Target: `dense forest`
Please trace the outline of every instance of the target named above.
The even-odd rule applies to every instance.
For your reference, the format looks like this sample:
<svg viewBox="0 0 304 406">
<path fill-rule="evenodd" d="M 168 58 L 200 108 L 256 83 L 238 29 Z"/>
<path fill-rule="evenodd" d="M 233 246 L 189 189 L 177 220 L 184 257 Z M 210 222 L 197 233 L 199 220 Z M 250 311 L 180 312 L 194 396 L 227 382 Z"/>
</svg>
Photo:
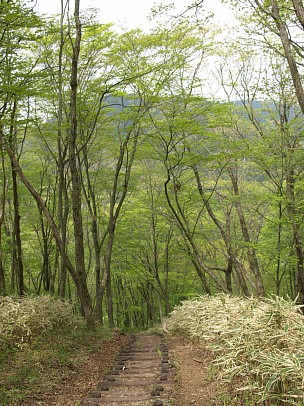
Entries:
<svg viewBox="0 0 304 406">
<path fill-rule="evenodd" d="M 71 300 L 85 317 L 88 327 L 97 321 L 126 329 L 146 327 L 164 317 L 182 300 L 201 293 L 210 295 L 219 292 L 261 297 L 273 294 L 290 297 L 304 304 L 303 173 L 304 169 L 303 136 L 304 93 L 302 84 L 304 8 L 301 0 L 226 0 L 237 14 L 238 22 L 232 34 L 204 12 L 204 0 L 191 4 L 183 14 L 177 15 L 173 8 L 158 6 L 152 12 L 153 27 L 148 31 L 142 29 L 118 30 L 111 24 L 102 24 L 94 19 L 93 11 L 79 12 L 79 0 L 62 2 L 60 16 L 47 17 L 38 15 L 30 5 L 21 0 L 0 0 L 0 160 L 0 294 L 16 296 L 48 294 Z M 209 84 L 220 90 L 221 99 L 210 97 L 206 90 Z"/>
</svg>

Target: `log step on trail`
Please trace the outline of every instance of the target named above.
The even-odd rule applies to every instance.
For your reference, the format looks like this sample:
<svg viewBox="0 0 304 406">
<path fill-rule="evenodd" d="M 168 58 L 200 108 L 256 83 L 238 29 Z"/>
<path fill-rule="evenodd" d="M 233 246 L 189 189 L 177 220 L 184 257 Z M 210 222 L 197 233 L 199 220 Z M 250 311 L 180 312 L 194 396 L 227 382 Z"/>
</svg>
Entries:
<svg viewBox="0 0 304 406">
<path fill-rule="evenodd" d="M 173 395 L 175 371 L 170 359 L 170 354 L 164 339 L 160 335 L 148 333 L 141 333 L 131 336 L 129 342 L 120 352 L 112 368 L 104 380 L 98 383 L 96 390 L 92 391 L 89 396 L 81 400 L 81 406 L 117 405 L 122 406 L 168 406 L 173 404 Z"/>
</svg>

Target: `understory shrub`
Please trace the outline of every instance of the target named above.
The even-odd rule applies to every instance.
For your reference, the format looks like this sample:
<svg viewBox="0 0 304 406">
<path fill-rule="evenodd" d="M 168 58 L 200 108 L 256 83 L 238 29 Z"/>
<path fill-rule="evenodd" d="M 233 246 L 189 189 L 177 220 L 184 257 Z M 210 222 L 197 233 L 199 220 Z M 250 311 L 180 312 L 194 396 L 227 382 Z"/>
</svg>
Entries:
<svg viewBox="0 0 304 406">
<path fill-rule="evenodd" d="M 285 404 L 298 405 L 303 405 L 304 397 L 304 318 L 299 308 L 291 301 L 278 297 L 262 300 L 255 298 L 241 298 L 221 294 L 214 296 L 204 296 L 191 300 L 185 301 L 172 312 L 166 323 L 166 329 L 169 333 L 187 336 L 193 340 L 205 345 L 215 353 L 215 362 L 218 367 L 221 379 L 240 383 L 238 391 L 256 396 L 258 403 L 265 403 L 273 405 Z"/>
<path fill-rule="evenodd" d="M 25 343 L 30 343 L 33 338 L 46 332 L 69 327 L 72 328 L 80 323 L 80 319 L 73 311 L 73 307 L 69 302 L 56 299 L 50 296 L 41 296 L 17 298 L 12 297 L 0 297 L 0 349 L 7 349 L 22 348 Z"/>
</svg>

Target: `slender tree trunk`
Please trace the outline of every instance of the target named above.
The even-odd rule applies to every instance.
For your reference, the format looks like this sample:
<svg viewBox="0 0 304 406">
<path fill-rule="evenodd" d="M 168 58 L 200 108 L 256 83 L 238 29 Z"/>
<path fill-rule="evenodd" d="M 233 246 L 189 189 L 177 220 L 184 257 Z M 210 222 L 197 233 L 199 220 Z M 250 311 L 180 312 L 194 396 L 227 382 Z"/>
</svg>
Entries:
<svg viewBox="0 0 304 406">
<path fill-rule="evenodd" d="M 2 248 L 2 231 L 1 222 L 0 224 L 0 295 L 4 296 L 5 294 L 6 296 L 6 287 L 5 272 L 3 264 L 3 260 L 2 255 L 3 255 Z"/>
<path fill-rule="evenodd" d="M 102 310 L 102 301 L 100 296 L 101 292 L 101 285 L 100 287 L 101 281 L 101 248 L 99 242 L 98 235 L 97 220 L 94 219 L 92 222 L 92 234 L 94 246 L 95 268 L 95 282 L 96 286 L 95 287 L 96 297 L 95 316 L 97 320 L 101 322 L 103 317 Z"/>
<path fill-rule="evenodd" d="M 253 247 L 245 217 L 242 206 L 239 200 L 240 195 L 239 191 L 238 182 L 237 178 L 233 172 L 233 170 L 230 170 L 229 173 L 232 183 L 234 195 L 238 198 L 235 202 L 235 205 L 238 216 L 244 241 L 247 245 L 247 256 L 250 269 L 255 279 L 255 285 L 256 291 L 259 296 L 265 296 L 265 292 L 262 277 L 259 266 L 255 248 Z"/>
<path fill-rule="evenodd" d="M 121 292 L 123 299 L 123 305 L 124 317 L 123 324 L 124 322 L 124 327 L 129 328 L 131 324 L 130 321 L 130 319 L 128 307 L 127 291 L 126 284 L 126 280 L 124 277 L 121 281 Z"/>
<path fill-rule="evenodd" d="M 96 320 L 101 322 L 103 317 L 102 310 L 102 302 L 101 279 L 101 250 L 108 232 L 107 230 L 101 238 L 100 236 L 98 222 L 98 211 L 95 193 L 94 188 L 92 184 L 90 175 L 89 166 L 88 152 L 87 145 L 84 145 L 83 150 L 83 160 L 86 182 L 87 190 L 84 183 L 82 180 L 82 185 L 83 191 L 90 214 L 91 218 L 91 232 L 93 241 L 94 251 L 95 273 L 95 301 L 96 303 L 94 311 Z"/>
<path fill-rule="evenodd" d="M 300 73 L 298 69 L 297 65 L 292 48 L 291 43 L 286 25 L 282 20 L 280 14 L 278 2 L 275 0 L 271 0 L 272 10 L 272 17 L 277 27 L 281 40 L 284 51 L 289 67 L 295 90 L 296 95 L 298 102 L 303 114 L 304 114 L 304 92 Z M 297 0 L 292 0 L 296 14 L 298 18 L 301 25 L 304 26 L 303 5 L 301 1 Z"/>
<path fill-rule="evenodd" d="M 64 24 L 65 9 L 63 0 L 61 0 L 60 36 L 60 42 L 58 58 L 58 133 L 57 143 L 58 153 L 58 174 L 59 178 L 58 187 L 58 209 L 59 230 L 61 234 L 62 242 L 62 251 L 60 256 L 61 260 L 60 262 L 59 283 L 59 297 L 64 299 L 66 295 L 67 269 L 64 260 L 66 253 L 67 232 L 68 210 L 68 201 L 66 187 L 65 166 L 66 148 L 62 143 L 63 103 L 63 82 L 62 63 L 64 44 Z"/>
<path fill-rule="evenodd" d="M 292 1 L 296 15 L 303 29 L 304 29 L 304 10 L 303 1 L 301 0 L 292 0 Z"/>
<path fill-rule="evenodd" d="M 170 264 L 169 255 L 170 243 L 172 236 L 172 230 L 170 229 L 168 233 L 166 241 L 165 256 L 165 260 L 164 267 L 165 275 L 164 290 L 165 304 L 166 312 L 165 314 L 167 317 L 171 310 L 169 294 L 169 276 Z"/>
<path fill-rule="evenodd" d="M 13 196 L 14 219 L 13 236 L 13 250 L 15 261 L 15 270 L 17 278 L 17 287 L 19 296 L 23 296 L 25 292 L 24 281 L 24 276 L 22 254 L 21 229 L 20 226 L 19 201 L 17 179 L 15 171 L 12 164 L 12 174 Z"/>
<path fill-rule="evenodd" d="M 92 329 L 95 325 L 94 321 L 93 314 L 91 297 L 89 293 L 86 281 L 82 274 L 79 274 L 75 269 L 66 253 L 64 252 L 62 240 L 58 229 L 53 219 L 42 198 L 29 181 L 23 172 L 17 160 L 8 144 L 5 140 L 2 132 L 0 130 L 0 143 L 6 150 L 14 166 L 16 172 L 22 182 L 26 187 L 36 201 L 38 205 L 41 209 L 50 227 L 58 248 L 61 253 L 64 253 L 65 256 L 64 260 L 68 270 L 74 281 L 86 320 L 87 326 Z"/>
<path fill-rule="evenodd" d="M 111 283 L 112 283 L 111 279 L 111 275 L 109 273 L 107 280 L 106 290 L 107 302 L 107 310 L 109 327 L 112 328 L 116 327 L 115 326 L 114 319 L 113 305 L 112 288 Z"/>
<path fill-rule="evenodd" d="M 60 261 L 59 268 L 60 266 L 59 279 L 59 297 L 63 300 L 66 296 L 67 270 L 65 262 L 67 241 L 67 226 L 69 209 L 68 202 L 65 179 L 63 163 L 62 157 L 58 158 L 59 166 L 59 175 L 58 198 L 58 216 L 60 235 L 61 233 L 62 244 L 60 256 Z M 63 152 L 59 151 L 59 155 Z"/>
<path fill-rule="evenodd" d="M 112 220 L 111 224 L 109 224 L 108 231 L 108 239 L 105 256 L 104 269 L 104 273 L 102 281 L 100 285 L 100 289 L 101 297 L 102 299 L 104 290 L 106 287 L 107 295 L 107 303 L 108 321 L 110 327 L 114 327 L 113 311 L 113 307 L 111 287 L 111 267 L 113 247 L 114 242 L 115 230 L 115 225 Z"/>
<path fill-rule="evenodd" d="M 150 225 L 152 245 L 153 259 L 153 265 L 149 268 L 151 268 L 151 272 L 154 278 L 159 289 L 157 290 L 159 297 L 160 303 L 162 299 L 165 303 L 167 310 L 169 307 L 169 301 L 166 288 L 162 282 L 160 276 L 159 254 L 158 241 L 157 233 L 156 228 L 156 219 L 154 207 L 153 197 L 151 194 L 151 212 Z M 166 272 L 168 273 L 169 268 L 168 257 L 165 258 L 166 266 Z M 169 242 L 167 242 L 165 251 L 165 255 L 169 256 L 168 249 Z M 149 259 L 146 260 L 149 262 Z M 148 253 L 147 256 L 148 258 Z M 166 285 L 166 280 L 165 283 Z"/>
<path fill-rule="evenodd" d="M 278 218 L 279 222 L 277 238 L 277 256 L 276 277 L 276 282 L 275 280 L 276 286 L 276 293 L 279 297 L 280 293 L 280 289 L 282 277 L 281 274 L 281 252 L 282 246 L 281 248 L 282 242 L 281 244 L 282 234 L 282 217 L 283 213 L 282 208 L 282 203 L 280 199 L 279 204 L 279 214 Z"/>
<path fill-rule="evenodd" d="M 102 279 L 100 285 L 100 290 L 98 296 L 99 303 L 95 304 L 99 307 L 102 302 L 107 282 L 110 277 L 111 264 L 115 233 L 115 229 L 119 215 L 127 194 L 132 168 L 137 149 L 137 145 L 140 131 L 133 123 L 133 128 L 130 130 L 120 148 L 120 152 L 116 166 L 115 174 L 113 184 L 110 201 L 110 210 L 107 231 L 108 238 L 104 262 L 104 267 Z M 125 171 L 121 194 L 118 191 L 119 179 L 124 162 Z M 133 133 L 133 139 L 131 143 L 131 136 Z"/>
<path fill-rule="evenodd" d="M 298 220 L 299 216 L 295 201 L 295 192 L 294 194 L 295 180 L 294 172 L 291 168 L 287 174 L 286 185 L 286 194 L 288 199 L 288 203 L 287 208 L 290 219 L 291 219 L 293 235 L 295 252 L 297 260 L 297 271 L 295 277 L 295 295 L 297 299 L 300 304 L 304 304 L 304 249 L 300 225 Z"/>
<path fill-rule="evenodd" d="M 12 181 L 13 197 L 13 209 L 14 213 L 13 230 L 13 237 L 12 241 L 13 245 L 13 254 L 15 261 L 15 270 L 17 278 L 17 289 L 19 296 L 23 296 L 25 292 L 24 281 L 24 275 L 22 253 L 21 231 L 20 222 L 19 197 L 18 192 L 18 188 L 17 175 L 14 166 L 13 162 L 11 162 Z M 10 126 L 9 137 L 10 147 L 15 151 L 15 147 L 16 139 L 15 134 L 16 132 L 15 123 L 17 108 L 17 100 L 15 99 L 13 103 L 11 117 L 11 122 Z"/>
<path fill-rule="evenodd" d="M 42 273 L 43 287 L 45 291 L 49 292 L 50 288 L 50 268 L 49 259 L 48 240 L 44 222 L 43 219 L 41 210 L 38 206 L 38 209 L 40 213 L 40 226 L 42 238 L 42 259 L 43 257 L 42 266 Z"/>
<path fill-rule="evenodd" d="M 77 108 L 78 71 L 78 67 L 81 39 L 81 24 L 79 14 L 80 0 L 75 0 L 75 9 L 74 14 L 76 29 L 76 35 L 73 47 L 72 64 L 70 88 L 71 88 L 70 99 L 70 130 L 68 147 L 69 145 L 69 164 L 72 188 L 72 209 L 75 245 L 75 261 L 76 273 L 81 282 L 81 286 L 86 288 L 79 293 L 86 296 L 82 298 L 83 311 L 86 316 L 87 323 L 91 328 L 95 325 L 93 313 L 92 300 L 87 287 L 85 267 L 84 244 L 83 227 L 81 203 L 81 184 L 79 170 L 77 163 L 77 137 L 78 131 Z"/>
<path fill-rule="evenodd" d="M 73 53 L 72 64 L 71 81 L 70 85 L 71 89 L 70 104 L 70 123 L 69 146 L 69 161 L 72 190 L 72 209 L 75 245 L 75 263 L 77 272 L 84 278 L 86 278 L 85 272 L 84 249 L 83 227 L 81 201 L 81 186 L 79 170 L 77 163 L 77 135 L 78 131 L 77 108 L 78 69 L 78 63 L 80 50 L 81 34 L 81 26 L 79 16 L 79 0 L 75 0 L 75 9 L 76 37 L 73 46 Z"/>
<path fill-rule="evenodd" d="M 231 280 L 233 268 L 235 270 L 239 286 L 245 296 L 250 296 L 250 294 L 245 278 L 244 272 L 242 272 L 242 267 L 240 263 L 232 249 L 232 242 L 229 230 L 230 229 L 228 219 L 226 219 L 226 228 L 216 216 L 214 212 L 208 199 L 205 197 L 201 180 L 197 166 L 193 164 L 192 168 L 194 172 L 196 180 L 199 193 L 207 210 L 209 216 L 213 222 L 219 230 L 224 241 L 227 252 L 228 259 L 227 264 L 225 275 L 228 292 L 232 293 L 232 284 Z"/>
<path fill-rule="evenodd" d="M 232 284 L 232 278 L 233 266 L 233 262 L 231 258 L 228 259 L 227 268 L 225 274 L 226 283 L 228 291 L 231 293 L 233 293 Z"/>
<path fill-rule="evenodd" d="M 190 255 L 191 261 L 195 269 L 204 289 L 207 294 L 211 294 L 211 292 L 208 282 L 207 284 L 206 274 L 214 281 L 216 285 L 218 290 L 228 293 L 227 287 L 215 273 L 205 265 L 198 248 L 189 229 L 189 224 L 188 226 L 187 219 L 181 213 L 180 207 L 178 208 L 179 212 L 174 207 L 169 195 L 168 186 L 171 179 L 170 172 L 167 168 L 167 178 L 164 183 L 166 200 L 167 200 L 170 209 L 176 220 L 182 236 L 184 240 L 185 244 Z M 175 193 L 175 198 L 178 205 L 178 200 L 176 194 L 176 190 L 174 187 Z"/>
<path fill-rule="evenodd" d="M 2 175 L 2 190 L 0 202 L 0 295 L 6 295 L 6 287 L 5 272 L 3 264 L 2 240 L 2 229 L 4 221 L 6 202 L 6 198 L 7 182 L 5 166 L 4 157 L 2 148 L 0 148 L 1 159 Z"/>
</svg>

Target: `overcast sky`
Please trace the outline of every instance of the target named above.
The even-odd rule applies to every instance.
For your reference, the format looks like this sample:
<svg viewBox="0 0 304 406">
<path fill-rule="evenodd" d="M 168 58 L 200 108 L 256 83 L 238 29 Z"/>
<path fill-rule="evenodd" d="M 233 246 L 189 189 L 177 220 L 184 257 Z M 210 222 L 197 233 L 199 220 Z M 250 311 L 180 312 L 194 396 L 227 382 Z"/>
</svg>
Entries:
<svg viewBox="0 0 304 406">
<path fill-rule="evenodd" d="M 103 23 L 112 22 L 132 28 L 130 27 L 140 26 L 144 27 L 147 23 L 146 17 L 149 15 L 150 11 L 154 4 L 169 4 L 174 2 L 179 12 L 184 11 L 186 6 L 187 6 L 193 2 L 192 0 L 80 0 L 81 8 L 95 7 L 99 9 L 99 20 Z M 209 11 L 213 11 L 218 21 L 228 22 L 231 15 L 227 6 L 222 4 L 221 5 L 221 0 L 204 0 L 204 8 Z M 60 8 L 61 0 L 37 0 L 37 5 L 36 9 L 41 13 L 60 13 Z M 73 4 L 73 0 L 71 0 L 71 4 Z"/>
</svg>

